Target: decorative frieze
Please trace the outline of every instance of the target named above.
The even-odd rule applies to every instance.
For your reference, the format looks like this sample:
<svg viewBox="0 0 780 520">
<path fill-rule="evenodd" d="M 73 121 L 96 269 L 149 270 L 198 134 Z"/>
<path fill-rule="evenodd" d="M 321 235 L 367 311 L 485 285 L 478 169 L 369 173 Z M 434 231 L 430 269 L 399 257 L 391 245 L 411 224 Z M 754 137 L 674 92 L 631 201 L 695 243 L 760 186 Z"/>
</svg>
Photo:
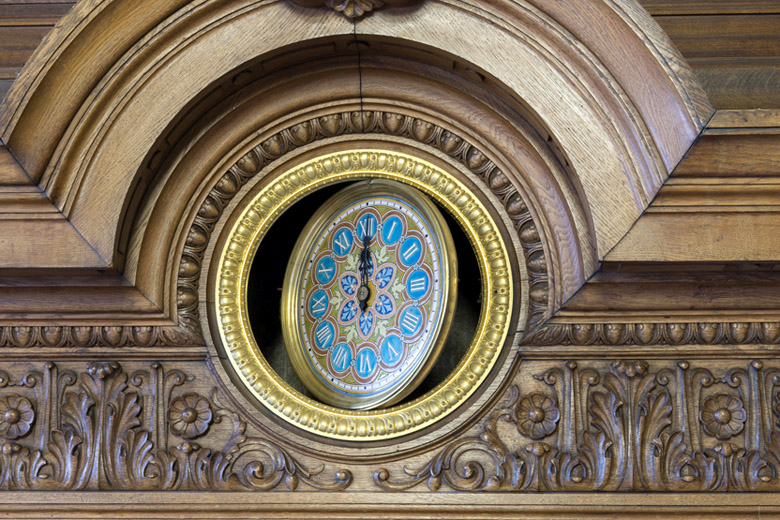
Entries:
<svg viewBox="0 0 780 520">
<path fill-rule="evenodd" d="M 278 443 L 249 432 L 245 420 L 222 403 L 215 388 L 204 394 L 202 381 L 183 370 L 167 368 L 158 363 L 133 363 L 134 368 L 128 370 L 117 362 L 102 361 L 80 364 L 82 371 L 52 363 L 30 369 L 19 378 L 0 371 L 0 490 L 250 490 L 295 489 L 301 484 L 317 489 L 344 489 L 353 481 L 350 471 L 341 469 L 325 472 L 323 467 L 309 469 Z"/>
<path fill-rule="evenodd" d="M 710 363 L 622 361 L 571 362 L 560 364 L 536 362 L 525 363 L 502 405 L 491 412 L 477 433 L 454 440 L 421 468 L 405 468 L 405 476 L 382 469 L 375 472 L 375 482 L 382 489 L 403 490 L 425 485 L 433 491 L 443 488 L 473 491 L 780 491 L 780 430 L 777 425 L 780 414 L 780 365 L 761 362 Z"/>
</svg>

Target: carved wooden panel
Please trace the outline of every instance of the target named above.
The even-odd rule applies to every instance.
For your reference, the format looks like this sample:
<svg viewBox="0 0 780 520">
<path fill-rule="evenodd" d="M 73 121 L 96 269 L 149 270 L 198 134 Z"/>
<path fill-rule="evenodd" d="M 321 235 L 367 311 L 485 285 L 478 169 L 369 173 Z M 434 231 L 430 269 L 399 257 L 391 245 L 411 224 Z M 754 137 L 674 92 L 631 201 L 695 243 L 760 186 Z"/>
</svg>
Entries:
<svg viewBox="0 0 780 520">
<path fill-rule="evenodd" d="M 407 468 L 399 475 L 382 468 L 375 473 L 375 481 L 381 488 L 398 490 L 427 486 L 432 492 L 444 488 L 466 491 L 776 491 L 780 485 L 780 439 L 778 399 L 780 367 L 774 360 L 716 362 L 712 360 L 666 361 L 617 360 L 612 362 L 583 360 L 563 362 L 525 362 L 503 400 L 474 432 L 449 444 L 421 467 Z"/>
<path fill-rule="evenodd" d="M 0 506 L 10 515 L 72 517 L 109 515 L 323 517 L 529 517 L 750 515 L 780 513 L 780 314 L 777 235 L 778 111 L 714 111 L 693 70 L 757 62 L 767 71 L 777 50 L 773 8 L 765 2 L 695 2 L 711 18 L 691 17 L 691 2 L 625 1 L 274 0 L 263 2 L 109 0 L 80 2 L 40 46 L 0 108 L 0 487 Z M 430 166 L 392 172 L 396 181 L 423 175 L 443 208 L 452 199 L 456 225 L 466 223 L 465 250 L 500 249 L 460 277 L 475 279 L 474 318 L 492 339 L 460 360 L 467 398 L 453 408 L 432 398 L 441 382 L 433 381 L 420 399 L 432 408 L 398 409 L 399 435 L 375 439 L 328 435 L 328 426 L 273 393 L 291 382 L 270 369 L 250 392 L 226 361 L 221 308 L 232 305 L 216 272 L 238 217 L 257 193 L 274 200 L 251 216 L 264 219 L 277 210 L 310 214 L 314 208 L 295 209 L 296 167 L 317 181 L 346 172 L 364 176 L 378 156 L 355 150 L 383 150 Z M 0 0 L 0 32 L 40 35 L 69 4 L 5 4 Z M 734 83 L 742 94 L 720 106 L 746 106 L 773 94 L 758 84 L 772 74 Z M 365 427 L 365 417 L 332 411 L 349 433 Z M 2 64 L 14 54 L 0 37 L 0 98 L 10 77 Z M 500 272 L 515 283 L 491 293 L 488 278 Z M 275 315 L 261 316 L 251 327 L 273 329 Z M 725 82 L 704 79 L 710 91 L 726 96 Z M 263 301 L 277 298 L 271 279 Z M 260 244 L 272 256 L 280 242 Z M 758 37 L 736 49 L 745 33 Z M 446 171 L 449 184 L 430 172 Z M 390 175 L 373 164 L 372 175 Z"/>
<path fill-rule="evenodd" d="M 45 362 L 14 365 L 11 372 L 0 372 L 0 435 L 2 439 L 0 488 L 6 490 L 271 490 L 279 487 L 294 490 L 302 483 L 312 488 L 335 490 L 349 487 L 353 476 L 347 469 L 302 465 L 287 449 L 247 426 L 247 422 L 224 403 L 225 395 L 212 384 L 208 371 L 202 362 L 182 363 L 92 361 L 88 362 Z"/>
</svg>

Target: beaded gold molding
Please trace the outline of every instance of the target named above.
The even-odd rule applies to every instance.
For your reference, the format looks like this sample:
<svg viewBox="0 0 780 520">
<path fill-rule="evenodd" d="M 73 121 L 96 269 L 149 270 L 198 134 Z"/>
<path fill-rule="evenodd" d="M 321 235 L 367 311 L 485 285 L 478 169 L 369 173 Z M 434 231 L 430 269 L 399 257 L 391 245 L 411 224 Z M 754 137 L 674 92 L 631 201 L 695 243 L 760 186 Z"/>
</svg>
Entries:
<svg viewBox="0 0 780 520">
<path fill-rule="evenodd" d="M 513 282 L 508 252 L 494 221 L 480 200 L 453 175 L 421 159 L 401 153 L 382 150 L 357 150 L 323 155 L 282 173 L 241 208 L 227 231 L 225 245 L 219 253 L 214 291 L 220 345 L 237 377 L 263 406 L 284 420 L 309 432 L 335 439 L 369 441 L 393 438 L 420 430 L 452 413 L 472 395 L 487 378 L 508 337 L 513 305 Z M 476 333 L 466 354 L 453 372 L 435 388 L 416 400 L 390 408 L 372 411 L 351 411 L 328 406 L 302 395 L 281 379 L 262 355 L 251 332 L 248 316 L 246 293 L 251 265 L 264 236 L 280 215 L 294 203 L 309 193 L 333 183 L 366 178 L 385 178 L 409 184 L 435 199 L 455 218 L 472 243 L 482 279 L 482 307 Z"/>
</svg>

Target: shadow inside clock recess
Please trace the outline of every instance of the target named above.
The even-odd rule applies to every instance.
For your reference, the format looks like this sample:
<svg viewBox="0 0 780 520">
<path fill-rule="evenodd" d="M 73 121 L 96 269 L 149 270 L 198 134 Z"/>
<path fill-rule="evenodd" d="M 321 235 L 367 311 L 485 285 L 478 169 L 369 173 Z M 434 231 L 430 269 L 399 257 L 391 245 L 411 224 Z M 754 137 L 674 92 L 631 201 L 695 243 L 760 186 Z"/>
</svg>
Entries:
<svg viewBox="0 0 780 520">
<path fill-rule="evenodd" d="M 287 355 L 282 332 L 280 311 L 282 287 L 287 264 L 296 241 L 314 211 L 332 196 L 351 183 L 339 183 L 321 189 L 303 198 L 286 211 L 269 230 L 259 247 L 250 271 L 247 295 L 247 306 L 252 332 L 263 355 L 280 377 L 299 392 L 308 397 L 314 399 L 297 376 Z M 413 400 L 429 391 L 446 378 L 466 353 L 475 333 L 478 322 L 481 302 L 481 281 L 476 257 L 465 233 L 447 211 L 438 206 L 452 234 L 457 254 L 458 282 L 457 304 L 453 321 L 444 347 L 437 361 L 424 381 L 407 397 L 400 404 Z"/>
</svg>

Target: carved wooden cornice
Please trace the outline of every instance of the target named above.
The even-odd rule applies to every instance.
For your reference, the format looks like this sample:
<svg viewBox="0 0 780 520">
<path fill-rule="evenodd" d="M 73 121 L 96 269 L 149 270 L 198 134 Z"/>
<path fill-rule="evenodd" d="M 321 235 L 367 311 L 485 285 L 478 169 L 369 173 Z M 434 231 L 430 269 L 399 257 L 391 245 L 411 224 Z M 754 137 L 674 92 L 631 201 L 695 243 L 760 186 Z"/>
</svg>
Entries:
<svg viewBox="0 0 780 520">
<path fill-rule="evenodd" d="M 203 344 L 203 339 L 199 332 L 176 326 L 71 326 L 45 325 L 43 326 L 14 326 L 0 327 L 0 348 L 37 348 L 41 347 L 62 348 L 126 347 L 183 346 L 195 346 Z"/>
<path fill-rule="evenodd" d="M 468 433 L 423 456 L 430 461 L 421 466 L 403 459 L 369 464 L 367 468 L 360 461 L 318 462 L 299 456 L 254 428 L 227 404 L 199 363 L 182 363 L 177 369 L 149 362 L 32 363 L 12 374 L 0 371 L 0 487 L 6 490 L 73 490 L 77 489 L 255 491 L 310 489 L 415 489 L 473 491 L 780 491 L 780 436 L 777 394 L 780 389 L 780 365 L 775 361 L 579 361 L 561 362 L 537 361 L 523 363 L 515 381 L 488 416 Z"/>
</svg>

